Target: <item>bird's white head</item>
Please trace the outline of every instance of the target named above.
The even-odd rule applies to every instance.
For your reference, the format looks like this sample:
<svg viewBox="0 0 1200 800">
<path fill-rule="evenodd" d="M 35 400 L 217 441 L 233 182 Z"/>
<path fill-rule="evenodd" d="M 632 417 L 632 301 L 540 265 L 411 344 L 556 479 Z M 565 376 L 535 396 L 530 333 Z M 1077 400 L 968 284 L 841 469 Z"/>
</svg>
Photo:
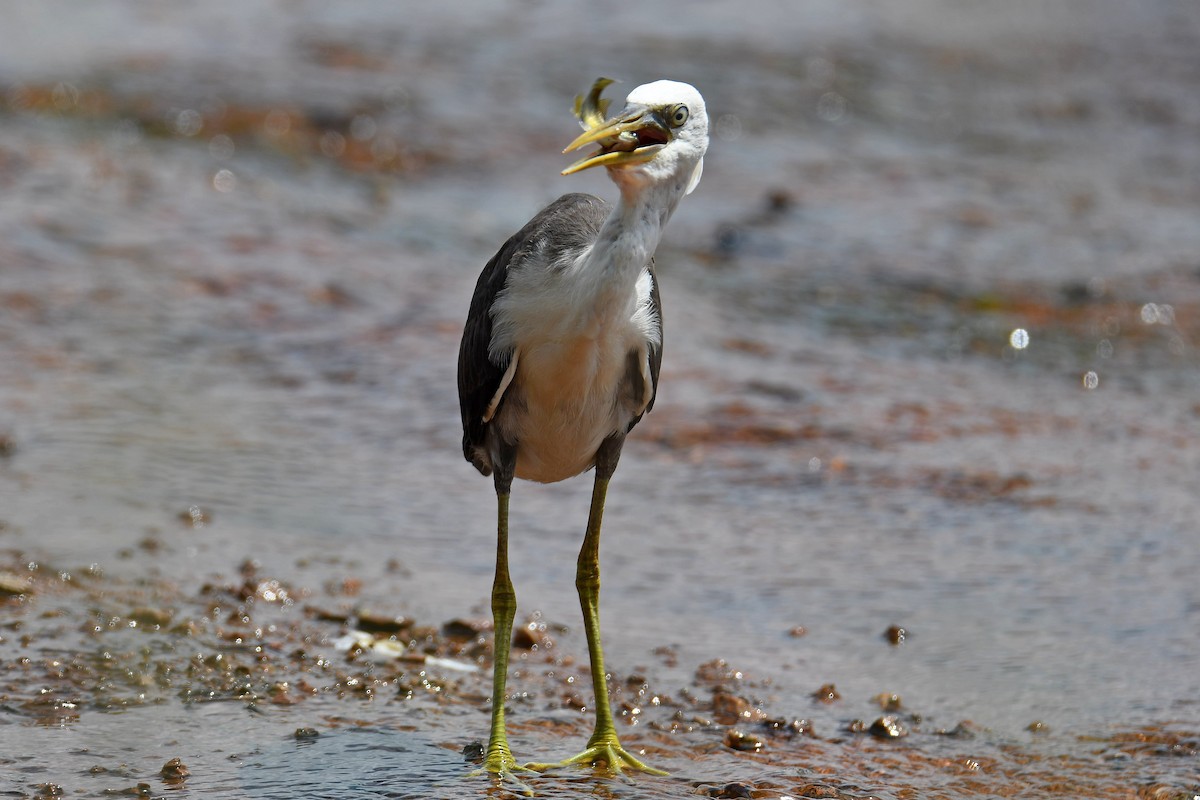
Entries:
<svg viewBox="0 0 1200 800">
<path fill-rule="evenodd" d="M 606 166 L 613 180 L 621 187 L 635 189 L 653 186 L 676 185 L 681 195 L 693 191 L 701 177 L 704 157 L 708 144 L 708 120 L 704 100 L 698 91 L 689 84 L 667 80 L 661 80 L 639 86 L 629 93 L 625 108 L 610 120 L 603 117 L 608 103 L 599 96 L 611 80 L 598 79 L 587 97 L 577 98 L 575 109 L 586 131 L 563 151 L 570 152 L 591 143 L 599 143 L 600 149 L 562 171 L 565 175 L 596 166 Z"/>
</svg>

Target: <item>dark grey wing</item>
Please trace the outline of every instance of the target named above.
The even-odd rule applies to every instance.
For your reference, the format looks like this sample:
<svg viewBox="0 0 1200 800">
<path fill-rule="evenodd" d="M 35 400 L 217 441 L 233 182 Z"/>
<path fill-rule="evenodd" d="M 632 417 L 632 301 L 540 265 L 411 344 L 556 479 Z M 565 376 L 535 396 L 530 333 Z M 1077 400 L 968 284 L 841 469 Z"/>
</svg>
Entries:
<svg viewBox="0 0 1200 800">
<path fill-rule="evenodd" d="M 492 330 L 491 307 L 506 282 L 509 262 L 517 246 L 513 236 L 485 266 L 479 277 L 472 298 L 460 345 L 458 365 L 458 385 L 460 410 L 464 433 L 462 442 L 464 457 L 485 475 L 491 474 L 490 460 L 483 451 L 486 427 L 483 417 L 490 401 L 498 388 L 507 364 L 508 354 L 503 363 L 497 364 L 488 357 Z"/>
<path fill-rule="evenodd" d="M 659 345 L 650 344 L 648 349 L 649 355 L 649 368 L 651 383 L 650 399 L 643 412 L 631 420 L 626 430 L 626 434 L 634 428 L 645 414 L 652 410 L 656 397 L 662 358 L 664 333 L 661 298 L 658 281 L 654 268 L 654 263 L 652 258 L 647 266 L 651 279 L 650 303 L 658 326 Z M 644 381 L 641 376 L 640 354 L 634 351 L 630 356 L 627 373 L 633 392 L 633 397 L 643 397 Z"/>
<path fill-rule="evenodd" d="M 463 426 L 463 456 L 485 475 L 490 474 L 492 466 L 487 441 L 488 424 L 482 419 L 498 389 L 512 353 L 499 354 L 499 361 L 493 361 L 489 356 L 493 324 L 491 309 L 497 297 L 504 290 L 510 270 L 524 268 L 554 268 L 558 266 L 556 256 L 571 256 L 580 252 L 592 243 L 609 211 L 609 205 L 599 198 L 585 194 L 574 193 L 562 196 L 541 211 L 519 231 L 509 238 L 481 272 L 471 302 L 460 346 L 458 366 L 459 405 Z"/>
<path fill-rule="evenodd" d="M 662 360 L 663 345 L 665 341 L 662 304 L 658 280 L 655 272 L 653 258 L 648 267 L 652 279 L 651 294 L 651 305 L 655 312 L 655 317 L 658 321 L 659 342 L 657 346 L 651 345 L 649 353 L 651 378 L 652 384 L 651 398 L 645 411 L 649 412 L 653 408 L 656 396 Z"/>
</svg>

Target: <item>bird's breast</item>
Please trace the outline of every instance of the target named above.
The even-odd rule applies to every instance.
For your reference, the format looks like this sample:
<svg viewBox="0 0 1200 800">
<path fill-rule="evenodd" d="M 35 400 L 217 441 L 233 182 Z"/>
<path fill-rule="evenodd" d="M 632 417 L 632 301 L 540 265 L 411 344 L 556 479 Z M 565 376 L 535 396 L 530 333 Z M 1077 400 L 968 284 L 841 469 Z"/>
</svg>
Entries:
<svg viewBox="0 0 1200 800">
<path fill-rule="evenodd" d="M 574 476 L 590 467 L 603 439 L 627 430 L 630 422 L 645 410 L 629 399 L 636 394 L 628 385 L 631 380 L 642 381 L 641 373 L 630 377 L 630 353 L 647 353 L 652 339 L 657 344 L 658 331 L 641 310 L 649 301 L 651 286 L 648 271 L 631 285 L 619 280 L 594 284 L 568 281 L 563 274 L 550 275 L 529 271 L 510 276 L 510 284 L 494 308 L 492 349 L 516 354 L 517 366 L 511 385 L 507 388 L 494 420 L 505 439 L 517 444 L 516 476 L 540 482 L 553 482 Z"/>
<path fill-rule="evenodd" d="M 534 344 L 523 350 L 502 425 L 513 430 L 517 443 L 517 476 L 541 482 L 553 482 L 576 475 L 592 466 L 595 453 L 604 439 L 625 429 L 634 413 L 621 402 L 629 347 L 622 336 L 598 336 L 588 332 L 553 341 Z"/>
<path fill-rule="evenodd" d="M 558 340 L 534 343 L 523 349 L 517 377 L 526 404 L 544 414 L 568 416 L 611 406 L 623 375 L 626 354 L 630 348 L 624 336 L 603 337 L 592 330 L 564 337 Z"/>
</svg>

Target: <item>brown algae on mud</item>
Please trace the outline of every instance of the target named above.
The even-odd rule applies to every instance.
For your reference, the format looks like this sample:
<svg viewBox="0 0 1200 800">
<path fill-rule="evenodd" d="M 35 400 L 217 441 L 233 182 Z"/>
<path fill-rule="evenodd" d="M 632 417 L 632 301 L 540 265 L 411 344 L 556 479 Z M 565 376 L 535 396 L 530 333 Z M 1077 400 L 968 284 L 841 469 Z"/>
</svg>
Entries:
<svg viewBox="0 0 1200 800">
<path fill-rule="evenodd" d="M 174 787 L 221 794 L 238 785 L 268 786 L 253 776 L 255 765 L 269 769 L 273 794 L 336 784 L 338 774 L 274 773 L 293 758 L 280 742 L 293 740 L 313 757 L 339 758 L 370 773 L 366 785 L 404 792 L 487 783 L 470 777 L 461 753 L 482 737 L 486 723 L 490 631 L 461 619 L 431 626 L 394 613 L 357 612 L 322 568 L 294 567 L 295 577 L 272 577 L 250 562 L 230 566 L 225 577 L 163 577 L 175 556 L 166 545 L 145 558 L 142 577 L 120 577 L 95 567 L 75 571 L 9 555 L 2 567 L 31 590 L 2 599 L 7 620 L 0 632 L 0 707 L 6 724 L 29 731 L 32 740 L 51 730 L 98 731 L 148 709 L 165 722 L 164 741 L 120 756 L 101 746 L 47 757 L 11 745 L 0 759 L 26 776 L 11 788 L 24 796 L 98 796 L 127 791 L 145 795 Z M 615 716 L 635 750 L 670 768 L 671 779 L 638 778 L 637 796 L 676 797 L 681 789 L 712 797 L 987 798 L 1008 796 L 1185 798 L 1193 791 L 1189 768 L 1200 750 L 1200 733 L 1194 726 L 1166 725 L 1083 737 L 1015 740 L 963 722 L 948 730 L 904 707 L 891 693 L 823 706 L 832 685 L 811 699 L 788 698 L 732 661 L 718 660 L 698 665 L 690 685 L 663 687 L 653 671 L 611 678 Z M 529 646 L 515 658 L 511 715 L 517 747 L 531 755 L 557 753 L 565 740 L 587 736 L 588 722 L 586 661 L 557 647 Z M 563 791 L 588 796 L 613 784 L 586 770 L 531 778 L 533 788 L 549 797 Z M 338 648 L 337 641 L 361 621 L 407 648 L 405 653 L 373 657 L 362 648 Z M 870 725 L 851 718 L 874 705 L 888 712 Z M 368 743 L 377 756 L 364 763 L 347 737 Z M 801 709 L 809 718 L 785 716 Z"/>
<path fill-rule="evenodd" d="M 195 137 L 208 142 L 209 149 L 218 160 L 230 162 L 239 147 L 250 147 L 275 152 L 298 160 L 321 159 L 358 173 L 396 174 L 434 165 L 445 159 L 434 150 L 417 151 L 408 143 L 390 138 L 385 130 L 374 136 L 379 125 L 375 118 L 389 113 L 384 105 L 340 111 L 314 106 L 306 108 L 294 106 L 264 107 L 209 99 L 198 108 L 180 109 L 155 96 L 126 95 L 104 86 L 78 86 L 58 81 L 53 84 L 30 83 L 0 88 L 0 112 L 74 117 L 90 123 L 124 124 L 128 135 L 187 140 Z"/>
</svg>

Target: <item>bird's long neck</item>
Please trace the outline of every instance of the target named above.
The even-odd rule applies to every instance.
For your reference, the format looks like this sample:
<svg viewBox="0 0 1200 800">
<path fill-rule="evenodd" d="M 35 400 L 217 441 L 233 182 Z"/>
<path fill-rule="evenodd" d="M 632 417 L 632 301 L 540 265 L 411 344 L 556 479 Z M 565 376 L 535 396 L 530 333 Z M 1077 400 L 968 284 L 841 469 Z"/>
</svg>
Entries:
<svg viewBox="0 0 1200 800">
<path fill-rule="evenodd" d="M 642 270 L 649 262 L 659 243 L 664 227 L 684 194 L 683 187 L 668 185 L 635 186 L 618 183 L 621 190 L 620 198 L 603 224 L 592 248 L 581 261 L 580 266 L 590 279 L 596 291 L 603 291 L 603 286 L 615 290 L 626 289 L 634 284 Z"/>
</svg>

